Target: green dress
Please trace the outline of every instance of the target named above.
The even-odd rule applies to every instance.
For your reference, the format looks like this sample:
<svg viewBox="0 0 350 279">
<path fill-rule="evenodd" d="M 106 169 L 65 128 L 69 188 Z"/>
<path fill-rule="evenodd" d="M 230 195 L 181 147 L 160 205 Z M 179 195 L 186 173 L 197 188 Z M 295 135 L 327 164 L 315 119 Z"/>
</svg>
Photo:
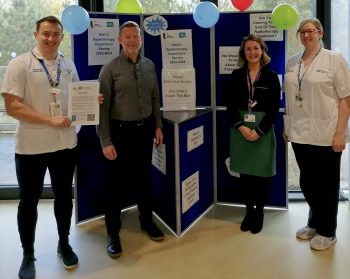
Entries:
<svg viewBox="0 0 350 279">
<path fill-rule="evenodd" d="M 230 170 L 243 174 L 265 177 L 270 177 L 276 175 L 275 157 L 276 159 L 276 145 L 273 125 L 266 134 L 261 135 L 257 141 L 248 141 L 243 137 L 237 128 L 233 127 L 230 131 Z M 254 129 L 257 128 L 265 114 L 264 112 L 250 112 L 255 115 L 255 122 L 244 122 L 244 126 Z M 249 113 L 246 111 L 240 111 L 241 119 L 244 119 L 244 114 Z"/>
</svg>

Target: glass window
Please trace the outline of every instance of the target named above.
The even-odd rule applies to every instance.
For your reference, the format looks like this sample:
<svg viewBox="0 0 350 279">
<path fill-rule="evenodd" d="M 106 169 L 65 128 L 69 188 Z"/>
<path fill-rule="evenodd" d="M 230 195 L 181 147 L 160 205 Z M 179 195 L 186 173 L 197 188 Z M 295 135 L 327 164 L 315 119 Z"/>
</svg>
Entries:
<svg viewBox="0 0 350 279">
<path fill-rule="evenodd" d="M 332 8 L 331 13 L 332 22 L 331 20 L 331 40 L 332 50 L 341 53 L 345 58 L 349 65 L 350 61 L 350 44 L 349 40 L 350 26 L 350 4 L 348 0 L 332 0 L 331 5 Z M 349 185 L 349 161 L 348 147 L 343 153 L 342 157 L 341 174 L 341 195 L 342 193 L 345 199 L 346 197 L 350 198 Z"/>
<path fill-rule="evenodd" d="M 331 38 L 332 50 L 336 51 L 340 53 L 347 59 L 348 63 L 350 63 L 350 44 L 349 40 L 350 24 L 350 4 L 348 0 L 332 0 L 332 8 L 331 15 L 332 19 L 331 26 Z"/>
<path fill-rule="evenodd" d="M 31 49 L 35 46 L 35 42 L 33 34 L 35 30 L 35 24 L 37 20 L 45 16 L 53 15 L 59 18 L 62 11 L 66 6 L 73 4 L 78 4 L 78 0 L 35 0 L 31 1 L 27 0 L 0 0 L 0 31 L 0 85 L 2 84 L 7 64 L 13 58 Z M 0 96 L 0 162 L 1 166 L 0 173 L 0 191 L 2 187 L 17 184 L 14 162 L 14 143 L 15 137 L 14 133 L 17 123 L 17 121 L 7 115 L 4 106 L 4 99 Z M 65 37 L 61 45 L 60 50 L 66 56 L 71 57 L 71 43 L 69 34 L 65 34 Z M 48 176 L 44 183 L 50 183 Z"/>
</svg>

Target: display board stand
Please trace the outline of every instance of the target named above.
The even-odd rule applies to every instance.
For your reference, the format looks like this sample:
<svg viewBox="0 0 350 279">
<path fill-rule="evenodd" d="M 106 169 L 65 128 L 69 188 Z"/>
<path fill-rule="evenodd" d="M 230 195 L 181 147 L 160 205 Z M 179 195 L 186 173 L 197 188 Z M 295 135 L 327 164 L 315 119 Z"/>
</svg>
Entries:
<svg viewBox="0 0 350 279">
<path fill-rule="evenodd" d="M 220 73 L 220 46 L 239 46 L 242 38 L 250 34 L 250 21 L 252 13 L 221 13 L 218 23 L 211 29 L 202 28 L 196 25 L 191 14 L 173 14 L 161 15 L 168 22 L 168 30 L 191 29 L 193 38 L 193 66 L 196 71 L 196 102 L 197 109 L 193 111 L 163 112 L 163 131 L 166 150 L 166 174 L 161 173 L 155 166 L 152 171 L 153 185 L 155 196 L 155 213 L 178 237 L 184 234 L 214 203 L 241 204 L 242 200 L 237 191 L 237 179 L 229 175 L 224 163 L 229 153 L 229 125 L 226 113 L 226 96 L 235 89 L 227 87 L 229 75 Z M 104 210 L 105 188 L 109 178 L 105 160 L 94 126 L 83 126 L 78 134 L 78 162 L 75 182 L 76 222 L 81 223 L 103 215 Z M 282 129 L 282 113 L 280 113 L 276 126 L 277 154 L 277 174 L 269 198 L 269 206 L 280 208 L 287 208 L 286 166 L 286 156 L 285 145 L 281 136 Z M 128 20 L 133 20 L 140 24 L 143 36 L 143 53 L 155 63 L 159 86 L 161 86 L 162 54 L 160 37 L 144 33 L 143 22 L 149 15 L 135 15 L 103 13 L 90 13 L 90 18 L 119 18 L 120 24 Z M 102 65 L 88 66 L 88 31 L 82 34 L 73 36 L 73 57 L 81 80 L 97 80 Z M 280 75 L 284 75 L 285 53 L 285 31 L 280 41 L 267 41 L 272 59 L 270 66 Z M 198 129 L 204 142 L 192 149 L 188 149 L 189 134 Z M 136 204 L 131 184 L 125 199 L 125 209 Z M 193 199 L 188 190 L 196 192 Z M 270 12 L 258 12 L 267 16 Z M 281 98 L 281 108 L 285 101 Z M 186 183 L 191 186 L 186 188 Z"/>
</svg>

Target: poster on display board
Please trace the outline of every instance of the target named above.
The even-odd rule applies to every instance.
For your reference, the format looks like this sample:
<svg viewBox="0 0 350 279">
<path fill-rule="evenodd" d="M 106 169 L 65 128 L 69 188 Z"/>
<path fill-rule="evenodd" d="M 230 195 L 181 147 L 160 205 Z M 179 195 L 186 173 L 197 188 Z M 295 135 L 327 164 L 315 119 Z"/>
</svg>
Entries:
<svg viewBox="0 0 350 279">
<path fill-rule="evenodd" d="M 283 41 L 283 30 L 277 28 L 272 24 L 271 15 L 270 13 L 256 13 L 254 14 L 250 14 L 250 33 L 259 35 L 264 41 Z"/>
<path fill-rule="evenodd" d="M 195 74 L 195 69 L 167 69 L 163 68 L 162 73 L 162 86 L 163 108 L 164 111 L 194 110 L 195 110 L 196 106 L 196 97 Z"/>
<path fill-rule="evenodd" d="M 221 46 L 219 48 L 219 74 L 231 74 L 234 69 L 238 68 L 239 52 L 239 47 Z"/>
<path fill-rule="evenodd" d="M 119 52 L 119 43 L 117 39 L 119 35 L 119 19 L 110 19 L 98 18 L 94 18 L 90 20 L 90 25 L 88 29 L 88 66 L 97 65 L 103 65 L 109 62 L 114 58 L 118 56 Z"/>
<path fill-rule="evenodd" d="M 189 29 L 184 29 L 182 30 L 167 30 L 161 33 L 162 58 L 163 62 L 163 68 L 186 69 L 193 68 L 192 38 L 192 31 Z"/>
</svg>

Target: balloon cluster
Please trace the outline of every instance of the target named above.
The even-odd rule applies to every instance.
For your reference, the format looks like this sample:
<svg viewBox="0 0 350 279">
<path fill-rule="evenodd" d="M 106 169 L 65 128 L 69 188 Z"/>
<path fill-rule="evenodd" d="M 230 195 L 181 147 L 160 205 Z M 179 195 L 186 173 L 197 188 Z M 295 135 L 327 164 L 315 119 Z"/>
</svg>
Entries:
<svg viewBox="0 0 350 279">
<path fill-rule="evenodd" d="M 272 23 L 273 25 L 279 29 L 287 30 L 295 25 L 297 21 L 299 16 L 297 10 L 292 6 L 288 4 L 280 4 L 273 9 L 271 17 Z"/>
<path fill-rule="evenodd" d="M 61 21 L 63 25 L 64 28 L 70 33 L 76 35 L 76 34 L 80 34 L 86 31 L 89 26 L 90 22 L 90 18 L 88 12 L 82 7 L 78 5 L 68 5 L 63 11 L 61 15 Z"/>
<path fill-rule="evenodd" d="M 142 14 L 143 10 L 141 3 L 137 0 L 118 0 L 116 4 L 116 12 L 119 13 Z"/>
<path fill-rule="evenodd" d="M 193 11 L 193 16 L 195 23 L 199 26 L 203 28 L 209 28 L 215 25 L 217 22 L 219 18 L 219 12 L 217 7 L 214 3 L 207 1 L 197 3 Z"/>
</svg>

